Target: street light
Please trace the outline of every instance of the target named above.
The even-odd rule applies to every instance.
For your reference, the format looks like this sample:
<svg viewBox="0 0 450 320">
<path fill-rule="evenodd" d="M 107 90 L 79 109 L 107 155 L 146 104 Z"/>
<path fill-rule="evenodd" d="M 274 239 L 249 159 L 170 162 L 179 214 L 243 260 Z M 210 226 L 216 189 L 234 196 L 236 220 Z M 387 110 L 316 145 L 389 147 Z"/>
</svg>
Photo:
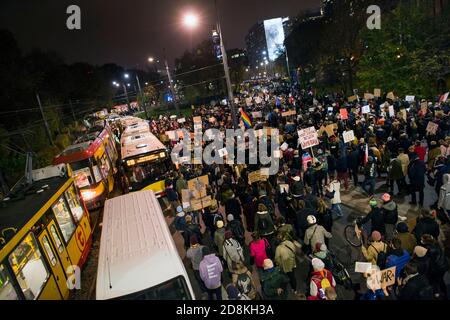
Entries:
<svg viewBox="0 0 450 320">
<path fill-rule="evenodd" d="M 129 78 L 129 74 L 127 73 L 125 73 L 124 76 L 127 80 Z"/>
<path fill-rule="evenodd" d="M 199 20 L 198 16 L 191 12 L 190 12 L 186 14 L 185 15 L 183 18 L 183 24 L 187 27 L 191 29 L 192 29 L 198 26 L 199 22 Z"/>
<path fill-rule="evenodd" d="M 148 60 L 151 64 L 152 63 L 154 62 L 154 58 L 153 57 L 149 57 Z"/>
</svg>

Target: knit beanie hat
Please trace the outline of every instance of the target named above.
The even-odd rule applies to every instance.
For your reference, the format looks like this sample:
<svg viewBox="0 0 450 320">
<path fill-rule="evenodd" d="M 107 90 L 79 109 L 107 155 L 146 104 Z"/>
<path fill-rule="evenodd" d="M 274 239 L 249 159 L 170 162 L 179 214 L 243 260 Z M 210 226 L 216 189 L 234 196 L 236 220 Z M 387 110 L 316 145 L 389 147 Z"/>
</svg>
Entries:
<svg viewBox="0 0 450 320">
<path fill-rule="evenodd" d="M 421 258 L 425 256 L 428 250 L 425 248 L 421 246 L 416 246 L 414 249 L 414 253 L 417 257 Z"/>
</svg>

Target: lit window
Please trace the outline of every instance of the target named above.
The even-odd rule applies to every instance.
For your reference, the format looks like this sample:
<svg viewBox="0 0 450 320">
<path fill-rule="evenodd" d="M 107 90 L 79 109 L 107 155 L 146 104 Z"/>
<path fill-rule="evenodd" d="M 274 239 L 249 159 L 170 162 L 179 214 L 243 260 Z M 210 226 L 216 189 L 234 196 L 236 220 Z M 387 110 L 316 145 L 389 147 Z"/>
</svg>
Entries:
<svg viewBox="0 0 450 320">
<path fill-rule="evenodd" d="M 69 210 L 63 197 L 60 197 L 58 201 L 51 207 L 54 213 L 59 226 L 63 235 L 63 237 L 66 243 L 68 242 L 75 230 L 75 225 L 70 214 Z"/>
<path fill-rule="evenodd" d="M 54 241 L 55 245 L 56 244 L 58 252 L 62 253 L 64 251 L 64 247 L 60 238 L 59 234 L 58 234 L 55 226 L 53 224 L 50 228 L 50 232 Z"/>
<path fill-rule="evenodd" d="M 49 273 L 46 267 L 41 253 L 37 245 L 37 243 L 32 233 L 29 233 L 19 246 L 11 253 L 8 260 L 13 269 L 18 282 L 27 300 L 32 300 L 37 299 L 45 284 L 49 276 Z"/>
<path fill-rule="evenodd" d="M 56 266 L 57 262 L 56 256 L 55 255 L 51 247 L 47 236 L 44 236 L 42 240 L 45 251 L 50 262 L 53 267 Z"/>
<path fill-rule="evenodd" d="M 76 222 L 78 223 L 81 219 L 84 211 L 79 197 L 75 190 L 73 184 L 70 188 L 65 191 L 65 194 L 71 211 L 73 215 Z"/>
<path fill-rule="evenodd" d="M 9 274 L 5 268 L 4 265 L 0 265 L 0 300 L 17 300 L 19 299 L 10 278 Z"/>
</svg>

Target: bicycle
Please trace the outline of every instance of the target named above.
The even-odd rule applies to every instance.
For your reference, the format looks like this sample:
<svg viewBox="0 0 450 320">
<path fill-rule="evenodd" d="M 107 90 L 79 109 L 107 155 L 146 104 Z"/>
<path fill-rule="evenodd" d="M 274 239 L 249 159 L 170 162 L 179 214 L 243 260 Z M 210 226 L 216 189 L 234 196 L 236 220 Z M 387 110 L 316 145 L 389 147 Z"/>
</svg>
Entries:
<svg viewBox="0 0 450 320">
<path fill-rule="evenodd" d="M 351 224 L 347 225 L 344 229 L 344 236 L 347 242 L 352 246 L 357 248 L 362 246 L 364 242 L 363 236 L 365 235 L 364 228 L 365 227 L 360 225 L 361 218 L 356 218 Z"/>
</svg>

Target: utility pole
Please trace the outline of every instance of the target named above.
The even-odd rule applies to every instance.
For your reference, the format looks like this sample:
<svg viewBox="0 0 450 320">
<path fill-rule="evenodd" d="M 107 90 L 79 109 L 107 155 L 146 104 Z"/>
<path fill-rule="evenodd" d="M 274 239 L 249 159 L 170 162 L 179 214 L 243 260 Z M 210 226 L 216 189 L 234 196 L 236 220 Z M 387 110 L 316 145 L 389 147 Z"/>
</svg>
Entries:
<svg viewBox="0 0 450 320">
<path fill-rule="evenodd" d="M 238 125 L 236 115 L 236 110 L 234 102 L 234 98 L 231 83 L 228 64 L 227 55 L 225 48 L 223 39 L 220 25 L 220 21 L 217 4 L 217 0 L 215 0 L 215 6 L 217 18 L 217 30 L 219 34 L 221 51 L 222 55 L 224 70 L 225 75 L 229 101 L 232 117 L 233 125 L 234 129 L 238 129 Z"/>
<path fill-rule="evenodd" d="M 52 146 L 54 145 L 50 130 L 47 120 L 46 120 L 42 106 L 39 95 L 40 94 L 36 93 L 37 100 L 39 105 L 41 114 L 45 125 L 46 131 L 49 141 Z"/>
<path fill-rule="evenodd" d="M 122 83 L 124 90 L 125 96 L 126 94 L 126 99 L 129 111 L 131 108 L 129 100 L 128 93 L 126 86 L 126 84 L 124 83 Z"/>
<path fill-rule="evenodd" d="M 168 77 L 170 90 L 173 97 L 174 104 L 176 109 L 177 116 L 181 115 L 180 114 L 180 113 L 176 97 L 174 87 L 172 81 L 171 75 L 168 64 L 165 52 L 165 47 L 164 50 L 164 57 L 166 70 Z"/>
</svg>

